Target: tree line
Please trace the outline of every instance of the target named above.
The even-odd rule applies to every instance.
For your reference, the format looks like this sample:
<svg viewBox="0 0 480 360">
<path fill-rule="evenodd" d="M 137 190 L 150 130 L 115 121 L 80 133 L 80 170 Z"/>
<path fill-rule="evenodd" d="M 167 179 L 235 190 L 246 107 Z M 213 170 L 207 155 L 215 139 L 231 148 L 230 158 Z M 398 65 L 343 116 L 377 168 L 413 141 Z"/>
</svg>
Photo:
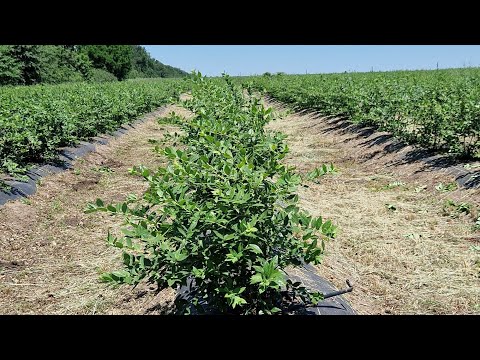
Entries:
<svg viewBox="0 0 480 360">
<path fill-rule="evenodd" d="M 0 45 L 0 85 L 30 85 L 42 83 L 53 84 L 57 83 L 83 81 L 92 81 L 97 82 L 122 80 L 134 78 L 173 77 L 182 77 L 188 75 L 185 71 L 162 63 L 152 57 L 142 46 L 134 45 Z"/>
</svg>

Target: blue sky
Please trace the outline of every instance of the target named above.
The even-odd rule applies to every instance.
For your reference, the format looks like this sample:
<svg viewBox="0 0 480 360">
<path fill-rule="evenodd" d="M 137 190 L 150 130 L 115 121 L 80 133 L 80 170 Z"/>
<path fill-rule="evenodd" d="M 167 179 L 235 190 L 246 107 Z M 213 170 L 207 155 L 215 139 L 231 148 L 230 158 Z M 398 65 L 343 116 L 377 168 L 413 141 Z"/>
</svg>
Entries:
<svg viewBox="0 0 480 360">
<path fill-rule="evenodd" d="M 189 72 L 194 69 L 201 71 L 203 75 L 214 76 L 220 75 L 224 71 L 231 75 L 240 75 L 261 74 L 265 72 L 306 73 L 323 73 L 353 71 L 376 71 L 413 69 L 435 69 L 438 61 L 439 68 L 474 66 L 480 66 L 480 45 L 474 45 L 145 45 L 146 49 L 153 57 L 166 64 L 178 67 Z"/>
</svg>

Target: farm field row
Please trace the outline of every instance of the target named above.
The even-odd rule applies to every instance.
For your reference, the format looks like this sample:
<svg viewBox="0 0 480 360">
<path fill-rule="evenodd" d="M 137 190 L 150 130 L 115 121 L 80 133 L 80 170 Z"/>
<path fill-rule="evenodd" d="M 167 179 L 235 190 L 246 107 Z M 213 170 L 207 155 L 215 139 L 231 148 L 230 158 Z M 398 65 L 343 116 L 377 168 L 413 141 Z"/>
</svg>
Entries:
<svg viewBox="0 0 480 360">
<path fill-rule="evenodd" d="M 268 94 L 274 98 L 297 108 L 315 110 L 326 116 L 344 116 L 356 123 L 378 126 L 382 130 L 388 131 L 408 143 L 415 143 L 430 149 L 438 150 L 466 158 L 480 158 L 480 68 L 427 71 L 405 71 L 370 73 L 351 73 L 316 75 L 286 75 L 280 74 L 241 78 L 237 78 L 245 87 L 255 89 Z"/>
<path fill-rule="evenodd" d="M 345 279 L 350 279 L 354 287 L 354 291 L 344 296 L 359 314 L 478 314 L 480 310 L 480 188 L 458 188 L 453 176 L 439 168 L 433 168 L 421 160 L 403 162 L 401 153 L 387 151 L 389 144 L 376 142 L 378 132 L 363 134 L 335 126 L 336 119 L 326 119 L 310 112 L 296 112 L 276 101 L 270 100 L 265 103 L 283 115 L 266 126 L 286 134 L 290 151 L 284 163 L 296 167 L 298 172 L 305 174 L 323 163 L 333 163 L 337 172 L 299 189 L 300 206 L 314 215 L 321 215 L 332 220 L 338 227 L 338 236 L 327 244 L 323 264 L 317 268 L 320 274 L 340 288 L 345 287 Z"/>
<path fill-rule="evenodd" d="M 168 102 L 171 97 L 178 94 L 183 83 L 178 80 L 130 81 L 119 83 L 79 83 L 55 85 L 43 85 L 24 87 L 0 87 L 0 171 L 20 175 L 28 164 L 54 159 L 58 147 L 71 145 L 99 134 L 111 132 L 123 124 L 130 122 L 138 116 Z"/>
<path fill-rule="evenodd" d="M 291 303 L 317 304 L 323 295 L 288 280 L 284 269 L 289 266 L 300 266 L 303 262 L 317 264 L 321 262 L 326 240 L 335 237 L 336 226 L 319 216 L 314 218 L 297 206 L 296 188 L 303 180 L 293 169 L 280 163 L 289 151 L 281 133 L 269 131 L 263 127 L 272 119 L 271 109 L 263 106 L 256 97 L 244 97 L 241 87 L 235 86 L 227 75 L 222 84 L 197 75 L 192 78 L 192 98 L 183 104 L 196 115 L 189 122 L 175 116 L 162 120 L 182 125 L 183 135 L 178 138 L 181 147 L 156 147 L 156 151 L 168 157 L 169 165 L 155 169 L 134 166 L 132 173 L 143 177 L 149 184 L 149 188 L 141 198 L 128 198 L 125 202 L 106 204 L 100 199 L 88 205 L 87 212 L 101 211 L 122 216 L 129 227 L 123 228 L 123 236 L 108 235 L 108 243 L 123 250 L 124 269 L 102 275 L 104 280 L 117 283 L 138 284 L 145 280 L 162 290 L 187 285 L 191 278 L 196 283 L 190 300 L 198 312 L 209 311 L 238 314 L 254 314 L 291 313 Z M 175 301 L 177 313 L 189 313 L 191 309 L 185 299 L 179 298 Z M 317 168 L 307 179 L 322 176 Z"/>
</svg>

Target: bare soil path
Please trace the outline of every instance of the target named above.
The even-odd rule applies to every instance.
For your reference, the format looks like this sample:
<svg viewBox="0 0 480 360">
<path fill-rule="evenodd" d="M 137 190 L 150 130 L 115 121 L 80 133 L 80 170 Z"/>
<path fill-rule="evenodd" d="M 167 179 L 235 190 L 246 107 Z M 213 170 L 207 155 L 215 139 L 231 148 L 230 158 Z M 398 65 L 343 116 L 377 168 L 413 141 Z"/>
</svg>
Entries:
<svg viewBox="0 0 480 360">
<path fill-rule="evenodd" d="M 361 314 L 453 314 L 480 313 L 480 247 L 480 231 L 471 230 L 479 213 L 473 208 L 480 205 L 480 189 L 448 191 L 444 192 L 434 189 L 440 183 L 448 184 L 455 178 L 439 169 L 428 168 L 422 161 L 402 162 L 400 153 L 387 148 L 391 143 L 374 141 L 387 133 L 358 134 L 338 125 L 337 119 L 327 119 L 311 113 L 293 113 L 277 102 L 265 100 L 267 104 L 286 116 L 269 124 L 269 128 L 287 134 L 290 153 L 286 160 L 300 172 L 307 172 L 324 163 L 333 163 L 339 170 L 339 174 L 323 176 L 318 184 L 311 182 L 299 190 L 302 206 L 313 214 L 332 219 L 339 227 L 338 237 L 327 244 L 324 263 L 318 267 L 321 274 L 340 288 L 345 288 L 345 278 L 354 282 L 354 291 L 345 296 L 355 310 Z M 472 205 L 471 214 L 466 214 L 445 203 L 450 199 L 457 203 L 463 202 Z"/>
</svg>

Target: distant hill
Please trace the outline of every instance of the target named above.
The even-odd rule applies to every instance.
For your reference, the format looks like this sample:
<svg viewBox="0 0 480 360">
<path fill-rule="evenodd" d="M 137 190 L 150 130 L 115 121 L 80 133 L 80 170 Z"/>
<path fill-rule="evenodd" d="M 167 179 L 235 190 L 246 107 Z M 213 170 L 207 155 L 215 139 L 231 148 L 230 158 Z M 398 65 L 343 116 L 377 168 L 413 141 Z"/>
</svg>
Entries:
<svg viewBox="0 0 480 360">
<path fill-rule="evenodd" d="M 166 65 L 151 57 L 144 47 L 137 45 L 132 45 L 132 53 L 131 60 L 132 68 L 127 77 L 132 78 L 172 77 L 183 77 L 188 75 L 186 72 L 178 68 Z"/>
</svg>

